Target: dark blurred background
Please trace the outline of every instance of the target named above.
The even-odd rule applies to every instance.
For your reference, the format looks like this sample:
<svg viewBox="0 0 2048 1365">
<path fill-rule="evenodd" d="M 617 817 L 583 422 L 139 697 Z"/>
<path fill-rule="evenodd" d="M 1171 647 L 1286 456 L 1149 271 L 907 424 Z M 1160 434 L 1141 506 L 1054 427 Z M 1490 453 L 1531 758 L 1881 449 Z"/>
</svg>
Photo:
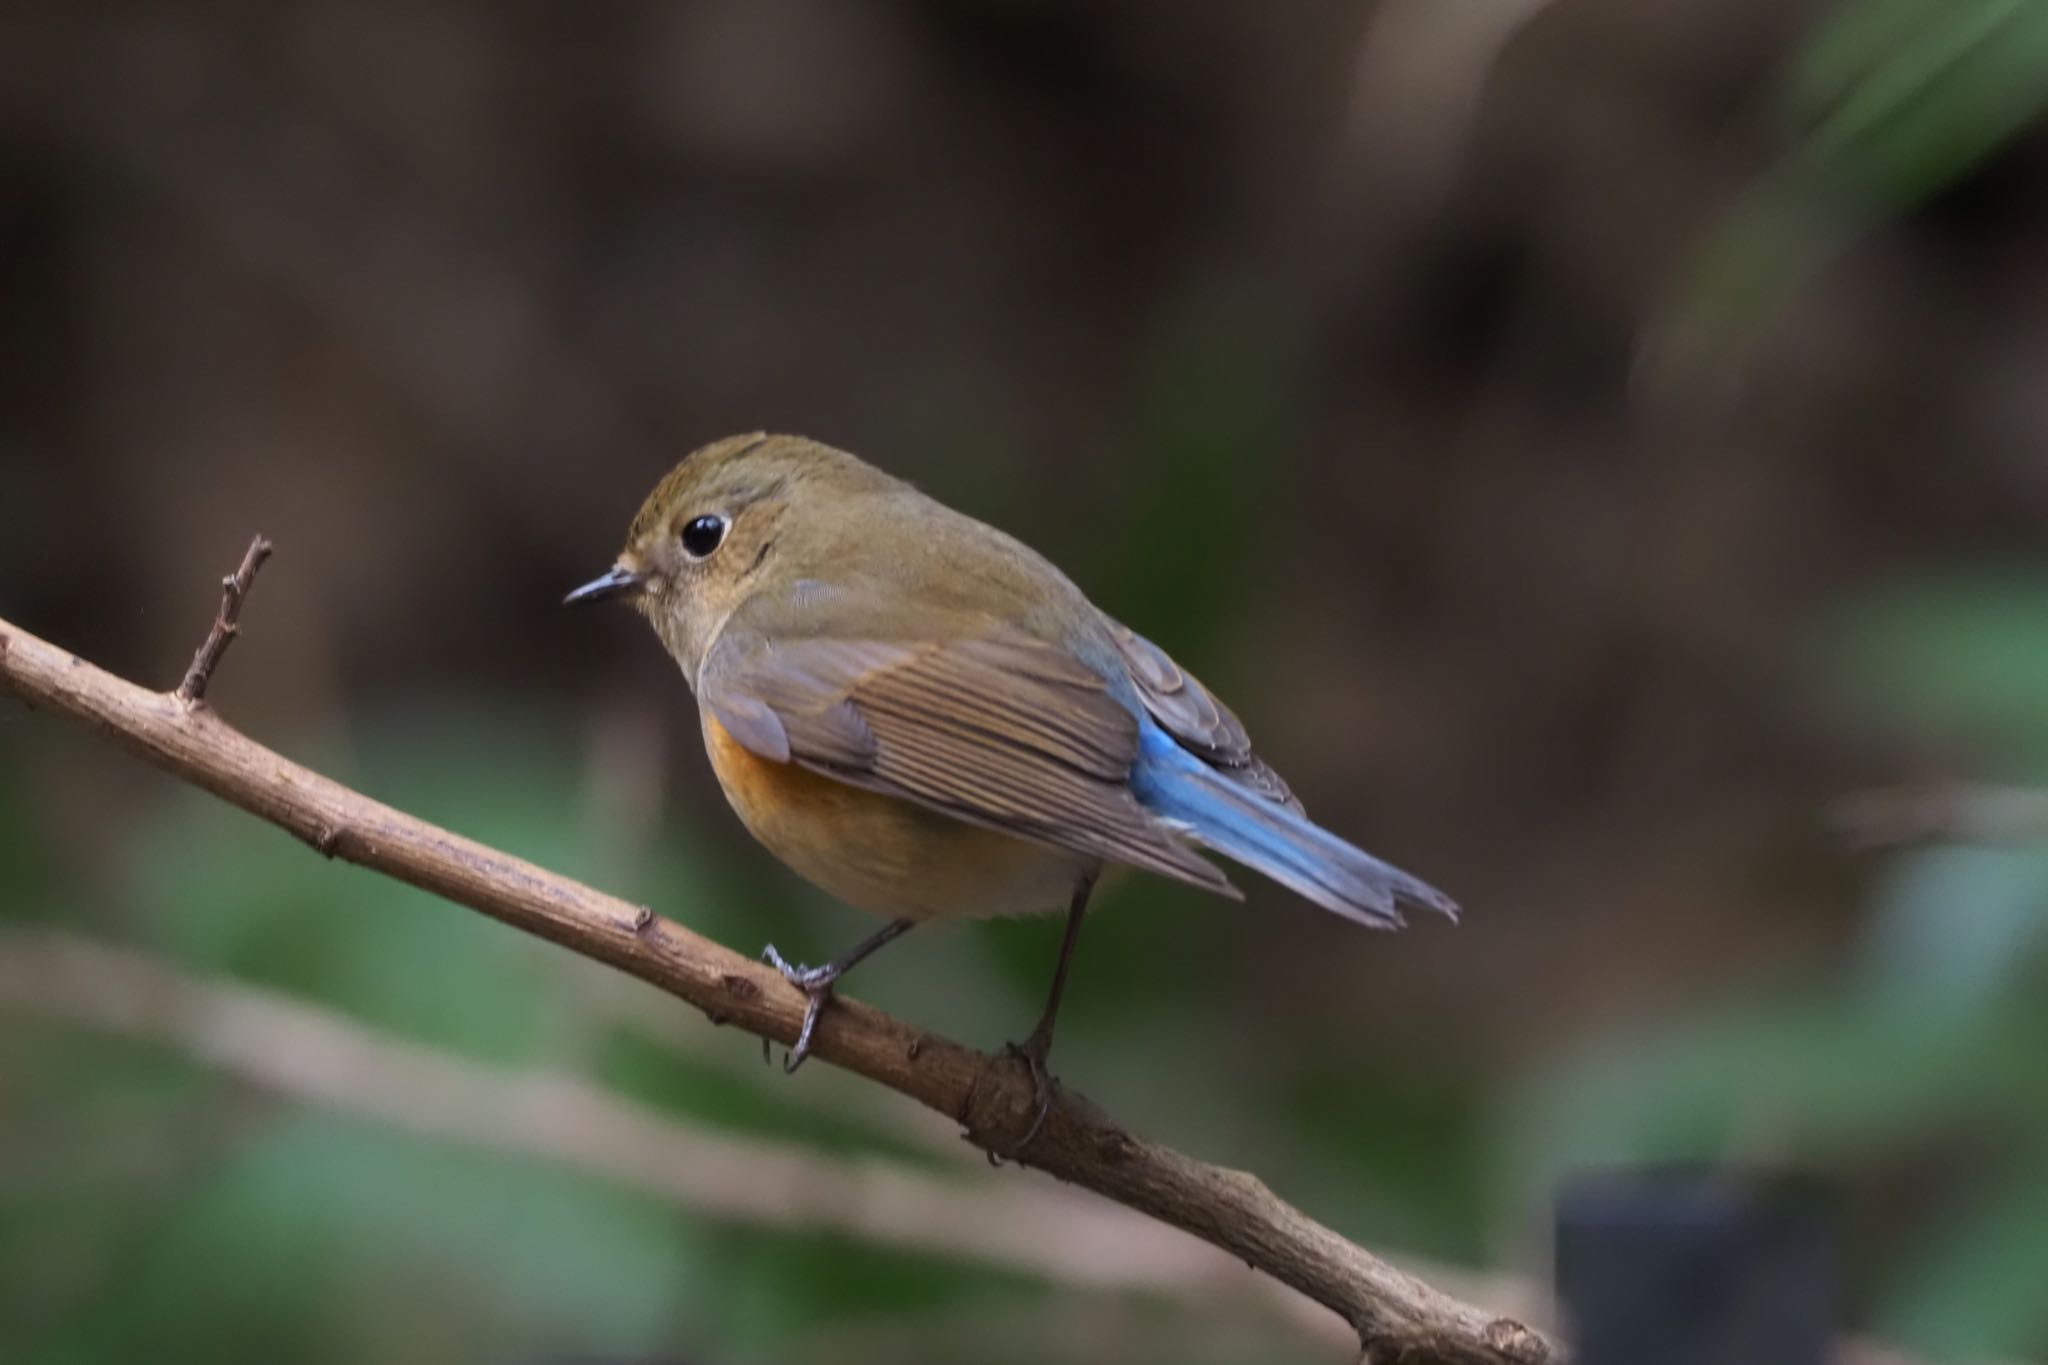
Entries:
<svg viewBox="0 0 2048 1365">
<path fill-rule="evenodd" d="M 715 0 L 558 5 L 452 0 L 141 4 L 13 2 L 0 24 L 0 614 L 107 667 L 168 687 L 252 531 L 278 543 L 212 698 L 256 737 L 418 813 L 650 904 L 735 946 L 821 959 L 868 929 L 754 848 L 715 793 L 674 668 L 628 614 L 559 612 L 560 593 L 606 566 L 641 495 L 689 447 L 742 429 L 796 430 L 854 450 L 1033 543 L 1227 696 L 1318 818 L 1458 895 L 1466 924 L 1368 936 L 1264 886 L 1242 907 L 1131 879 L 1084 936 L 1059 1053 L 1061 1073 L 1151 1136 L 1262 1177 L 1338 1229 L 1513 1308 L 1541 1296 L 1548 1201 L 1567 1170 L 1670 1161 L 1815 1174 L 1839 1191 L 1850 1328 L 1946 1360 L 2048 1352 L 2048 861 L 2028 839 L 1949 839 L 1951 779 L 2026 784 L 2048 771 L 2048 6 L 1992 0 L 1323 0 Z M 75 730 L 10 705 L 0 713 L 0 1348 L 6 1360 L 1306 1361 L 1345 1358 L 1337 1325 L 1176 1238 L 1148 1237 L 1027 1174 L 981 1172 L 945 1129 L 816 1065 L 790 1081 L 684 1007 L 485 921 L 306 851 Z M 1028 1026 L 1058 938 L 1051 921 L 967 926 L 912 938 L 860 971 L 856 994 L 984 1047 Z M 1902 794 L 1918 844 L 1881 847 L 1841 802 L 1877 786 Z"/>
</svg>

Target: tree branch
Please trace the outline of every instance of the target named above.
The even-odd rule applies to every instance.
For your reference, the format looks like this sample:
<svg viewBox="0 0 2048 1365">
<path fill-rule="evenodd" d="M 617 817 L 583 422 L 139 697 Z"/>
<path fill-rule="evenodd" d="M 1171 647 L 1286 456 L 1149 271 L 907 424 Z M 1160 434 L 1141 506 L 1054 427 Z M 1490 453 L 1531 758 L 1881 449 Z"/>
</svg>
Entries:
<svg viewBox="0 0 2048 1365">
<path fill-rule="evenodd" d="M 0 1008 L 28 1011 L 167 1046 L 251 1085 L 437 1138 L 562 1163 L 710 1218 L 768 1226 L 827 1230 L 940 1256 L 972 1258 L 1082 1292 L 1140 1291 L 1172 1295 L 1197 1313 L 1185 1329 L 1213 1347 L 1222 1309 L 1253 1306 L 1240 1291 L 1251 1287 L 1315 1342 L 1338 1342 L 1347 1330 L 1341 1321 L 1269 1277 L 1251 1277 L 1238 1262 L 1128 1208 L 1062 1189 L 1032 1193 L 991 1173 L 977 1159 L 961 1177 L 932 1175 L 881 1159 L 834 1156 L 760 1136 L 734 1137 L 639 1105 L 568 1075 L 497 1068 L 381 1033 L 347 1016 L 240 982 L 192 976 L 147 955 L 55 930 L 0 930 Z M 913 1323 L 883 1318 L 864 1332 L 835 1321 L 814 1352 L 793 1346 L 785 1359 L 894 1360 L 912 1356 L 973 1358 L 973 1348 L 944 1349 L 950 1326 L 921 1311 Z M 1474 1300 L 1512 1312 L 1539 1304 L 1543 1291 L 1530 1282 L 1433 1265 L 1414 1269 Z M 1868 1339 L 1838 1339 L 1829 1365 L 1921 1365 L 1918 1361 Z M 952 1329 L 967 1343 L 989 1339 L 984 1305 Z M 1061 1312 L 1063 1323 L 1082 1322 L 1099 1350 L 1103 1323 L 1078 1304 Z M 1143 1339 L 1158 1353 L 1158 1323 L 1146 1318 Z"/>
<path fill-rule="evenodd" d="M 253 1086 L 439 1139 L 561 1163 L 709 1218 L 781 1228 L 820 1229 L 942 1257 L 971 1259 L 1084 1292 L 1136 1291 L 1174 1296 L 1213 1324 L 1219 1309 L 1269 1308 L 1319 1343 L 1339 1343 L 1348 1332 L 1341 1320 L 1271 1278 L 1256 1275 L 1231 1257 L 1132 1210 L 1074 1189 L 1025 1186 L 974 1161 L 961 1171 L 935 1174 L 879 1156 L 839 1156 L 756 1134 L 734 1135 L 617 1096 L 572 1074 L 493 1066 L 387 1034 L 348 1016 L 239 981 L 195 976 L 146 954 L 59 930 L 0 930 L 0 1007 L 61 1019 L 166 1047 Z M 1540 1292 L 1526 1282 L 1431 1265 L 1425 1274 L 1503 1312 L 1535 1305 Z"/>
<path fill-rule="evenodd" d="M 130 684 L 0 619 L 0 685 L 33 707 L 47 707 L 86 724 L 182 779 L 286 830 L 322 853 L 392 876 L 636 976 L 697 1007 L 710 1018 L 786 1044 L 796 1039 L 805 998 L 771 969 L 651 912 L 402 813 L 283 758 L 224 723 L 211 710 Z M 1210 1242 L 1335 1311 L 1355 1329 L 1368 1359 L 1412 1365 L 1551 1365 L 1564 1359 L 1562 1349 L 1526 1327 L 1450 1297 L 1366 1252 L 1282 1201 L 1252 1175 L 1208 1165 L 1127 1132 L 1077 1092 L 1064 1088 L 1022 1161 Z M 1033 1111 L 1033 1088 L 1022 1068 L 922 1031 L 851 999 L 839 998 L 819 1023 L 814 1054 L 957 1119 L 976 1146 L 1000 1152 L 1021 1135 Z"/>
</svg>

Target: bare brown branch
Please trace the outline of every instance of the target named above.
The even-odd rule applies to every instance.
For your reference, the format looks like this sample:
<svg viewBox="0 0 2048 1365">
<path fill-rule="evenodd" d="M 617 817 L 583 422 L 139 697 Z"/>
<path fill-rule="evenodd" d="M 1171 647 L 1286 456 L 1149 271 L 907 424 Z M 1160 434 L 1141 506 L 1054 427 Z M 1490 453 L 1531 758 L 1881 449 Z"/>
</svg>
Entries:
<svg viewBox="0 0 2048 1365">
<path fill-rule="evenodd" d="M 805 999 L 772 969 L 646 910 L 404 814 L 313 772 L 254 742 L 204 708 L 126 682 L 0 620 L 0 685 L 32 706 L 59 711 L 122 743 L 149 761 L 294 834 L 314 849 L 418 886 L 645 980 L 701 1009 L 710 1018 L 786 1044 L 795 1040 Z M 1563 1359 L 1562 1349 L 1533 1331 L 1449 1296 L 1361 1249 L 1281 1200 L 1251 1174 L 1212 1167 L 1124 1130 L 1080 1094 L 1066 1089 L 1021 1161 L 1208 1241 L 1342 1315 L 1374 1356 L 1416 1365 L 1550 1365 Z M 1023 1070 L 842 997 L 820 1022 L 814 1054 L 953 1117 L 983 1150 L 1003 1150 L 1019 1137 L 1034 1107 L 1032 1087 Z"/>
<path fill-rule="evenodd" d="M 188 1057 L 267 1090 L 479 1148 L 557 1161 L 710 1218 L 769 1226 L 820 1229 L 942 1256 L 967 1257 L 1082 1292 L 1142 1291 L 1172 1295 L 1199 1312 L 1186 1328 L 1208 1341 L 1231 1325 L 1213 1310 L 1246 1306 L 1250 1288 L 1313 1340 L 1342 1345 L 1345 1324 L 1271 1279 L 1130 1209 L 1065 1189 L 1026 1190 L 973 1162 L 970 1171 L 936 1176 L 885 1160 L 840 1157 L 760 1136 L 736 1137 L 622 1099 L 573 1076 L 493 1067 L 381 1033 L 347 1016 L 232 980 L 199 978 L 146 955 L 57 930 L 0 930 L 0 1008 L 27 1011 L 177 1048 Z M 920 1310 L 913 1323 L 885 1316 L 857 1329 L 836 1321 L 811 1350 L 795 1345 L 786 1359 L 848 1361 L 973 1357 L 971 1346 L 936 1350 L 934 1340 L 986 1341 L 988 1306 L 978 1303 L 969 1319 L 953 1324 Z M 1440 1266 L 1410 1266 L 1427 1278 L 1504 1312 L 1526 1312 L 1541 1302 L 1534 1283 Z M 1123 1325 L 1101 1306 L 1068 1305 L 1058 1316 L 1062 1325 L 1088 1324 L 1078 1339 L 1099 1345 L 1108 1328 L 1143 1331 L 1137 1340 L 1158 1354 L 1161 1325 L 1148 1315 Z M 1830 1365 L 1920 1365 L 1917 1360 L 1864 1338 L 1838 1339 Z M 1235 1354 L 1253 1358 L 1262 1346 L 1249 1343 Z"/>
<path fill-rule="evenodd" d="M 238 631 L 238 618 L 255 576 L 273 550 L 272 543 L 260 534 L 253 537 L 238 568 L 222 580 L 222 598 L 214 621 L 174 694 L 188 705 L 201 701 L 212 674 Z"/>
<path fill-rule="evenodd" d="M 757 1135 L 733 1135 L 639 1105 L 571 1075 L 495 1067 L 379 1032 L 348 1016 L 241 982 L 196 976 L 142 953 L 58 930 L 0 930 L 0 1008 L 32 1012 L 175 1048 L 188 1057 L 267 1090 L 477 1148 L 557 1161 L 707 1217 L 768 1226 L 832 1230 L 858 1239 L 1001 1267 L 1084 1292 L 1139 1291 L 1172 1295 L 1197 1310 L 1270 1306 L 1314 1340 L 1340 1346 L 1347 1332 L 1341 1320 L 1228 1255 L 1134 1211 L 1074 1189 L 1033 1187 L 990 1172 L 982 1161 L 942 1175 L 880 1157 L 840 1156 Z M 1538 1295 L 1528 1283 L 1431 1266 L 1427 1277 L 1457 1283 L 1462 1294 L 1504 1311 L 1523 1311 Z"/>
</svg>

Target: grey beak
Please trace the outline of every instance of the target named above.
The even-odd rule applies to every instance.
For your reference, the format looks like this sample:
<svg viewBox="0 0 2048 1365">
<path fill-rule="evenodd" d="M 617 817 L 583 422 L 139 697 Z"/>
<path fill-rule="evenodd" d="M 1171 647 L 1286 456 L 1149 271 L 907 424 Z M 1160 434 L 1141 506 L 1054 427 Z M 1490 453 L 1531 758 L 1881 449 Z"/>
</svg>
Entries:
<svg viewBox="0 0 2048 1365">
<path fill-rule="evenodd" d="M 563 598 L 563 605 L 578 605 L 619 596 L 636 594 L 644 586 L 644 578 L 639 574 L 622 566 L 615 566 L 609 571 L 572 591 Z"/>
</svg>

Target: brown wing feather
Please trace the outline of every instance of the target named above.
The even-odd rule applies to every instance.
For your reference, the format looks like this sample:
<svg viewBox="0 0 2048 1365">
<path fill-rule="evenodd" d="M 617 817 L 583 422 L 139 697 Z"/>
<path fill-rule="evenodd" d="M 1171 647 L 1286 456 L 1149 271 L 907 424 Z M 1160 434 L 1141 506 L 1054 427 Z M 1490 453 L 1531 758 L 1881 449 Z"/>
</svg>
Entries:
<svg viewBox="0 0 2048 1365">
<path fill-rule="evenodd" d="M 1226 894 L 1236 894 L 1220 870 L 1180 842 L 1131 796 L 1125 784 L 1137 749 L 1137 719 L 1108 692 L 1102 679 L 1059 649 L 995 627 L 981 634 L 934 644 L 812 637 L 771 640 L 730 626 L 707 658 L 699 679 L 700 697 L 737 741 L 761 757 L 798 763 L 845 782 L 917 802 L 963 820 L 1078 852 L 1129 864 Z"/>
<path fill-rule="evenodd" d="M 1301 813 L 1303 808 L 1278 774 L 1254 754 L 1246 730 L 1236 716 L 1194 677 L 1182 670 L 1164 650 L 1122 624 L 1105 616 L 1105 622 L 1124 658 L 1143 702 L 1155 720 L 1183 745 L 1222 772 L 1265 797 Z"/>
</svg>

